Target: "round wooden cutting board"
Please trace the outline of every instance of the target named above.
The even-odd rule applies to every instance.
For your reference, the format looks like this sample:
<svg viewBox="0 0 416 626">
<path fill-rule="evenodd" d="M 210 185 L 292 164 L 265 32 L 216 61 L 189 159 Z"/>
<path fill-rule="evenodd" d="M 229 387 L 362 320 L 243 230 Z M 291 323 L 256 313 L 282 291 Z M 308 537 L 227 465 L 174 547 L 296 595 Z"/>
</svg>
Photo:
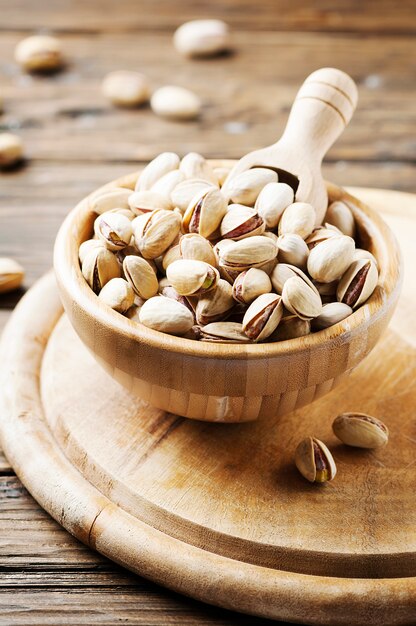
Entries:
<svg viewBox="0 0 416 626">
<path fill-rule="evenodd" d="M 0 404 L 0 433 L 4 449 L 17 474 L 38 502 L 71 533 L 109 558 L 150 579 L 195 598 L 227 608 L 276 619 L 313 624 L 377 625 L 414 624 L 416 620 L 416 289 L 412 270 L 416 265 L 416 196 L 395 192 L 355 189 L 353 193 L 375 208 L 379 208 L 399 238 L 408 270 L 400 303 L 387 333 L 370 355 L 335 391 L 309 406 L 277 419 L 238 425 L 197 422 L 162 412 L 136 399 L 101 369 L 76 335 L 62 312 L 52 274 L 41 279 L 20 302 L 4 333 L 1 349 Z M 391 432 L 389 444 L 379 451 L 361 451 L 345 447 L 332 435 L 331 422 L 338 412 L 360 410 L 384 419 Z M 327 443 L 336 458 L 338 473 L 334 481 L 322 486 L 310 485 L 298 474 L 293 462 L 294 449 L 302 437 L 313 434 Z"/>
</svg>

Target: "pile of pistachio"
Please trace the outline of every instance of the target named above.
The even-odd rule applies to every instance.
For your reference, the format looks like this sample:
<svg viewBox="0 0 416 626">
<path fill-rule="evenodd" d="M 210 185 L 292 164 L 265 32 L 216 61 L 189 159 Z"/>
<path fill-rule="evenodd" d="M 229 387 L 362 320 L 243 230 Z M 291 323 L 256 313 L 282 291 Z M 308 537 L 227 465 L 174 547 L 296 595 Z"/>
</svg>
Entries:
<svg viewBox="0 0 416 626">
<path fill-rule="evenodd" d="M 294 191 L 271 169 L 255 168 L 238 175 L 223 194 L 221 187 L 229 172 L 227 168 L 213 168 L 200 154 L 190 153 L 181 159 L 175 153 L 163 153 L 148 164 L 139 177 L 134 191 L 121 187 L 99 192 L 91 197 L 90 209 L 97 214 L 93 238 L 80 245 L 79 255 L 83 276 L 100 299 L 115 310 L 155 330 L 210 342 L 242 343 L 283 340 L 302 336 L 326 328 L 343 320 L 370 297 L 378 282 L 377 262 L 371 253 L 355 246 L 355 222 L 350 208 L 343 202 L 330 203 L 323 225 L 317 225 L 315 210 L 310 204 L 295 201 Z"/>
</svg>

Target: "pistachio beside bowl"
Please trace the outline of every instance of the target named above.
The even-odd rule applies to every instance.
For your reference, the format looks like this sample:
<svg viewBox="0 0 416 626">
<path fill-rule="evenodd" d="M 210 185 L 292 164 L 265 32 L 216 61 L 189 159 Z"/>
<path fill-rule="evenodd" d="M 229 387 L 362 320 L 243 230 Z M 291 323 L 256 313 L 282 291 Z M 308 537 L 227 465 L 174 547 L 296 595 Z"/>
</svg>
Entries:
<svg viewBox="0 0 416 626">
<path fill-rule="evenodd" d="M 328 392 L 372 350 L 388 323 L 398 298 L 402 275 L 401 258 L 394 236 L 379 216 L 345 191 L 331 184 L 327 185 L 330 202 L 345 201 L 352 211 L 360 245 L 368 251 L 362 259 L 358 251 L 347 250 L 349 273 L 342 284 L 328 281 L 328 271 L 313 252 L 317 237 L 324 236 L 327 247 L 331 247 L 331 233 L 321 232 L 307 238 L 307 252 L 302 238 L 298 241 L 280 220 L 278 233 L 269 232 L 267 239 L 249 209 L 228 210 L 226 219 L 221 221 L 222 236 L 233 235 L 233 241 L 224 239 L 213 250 L 220 260 L 213 272 L 212 248 L 199 240 L 212 237 L 219 224 L 212 224 L 203 203 L 193 206 L 191 200 L 208 182 L 197 178 L 196 168 L 204 165 L 193 163 L 193 188 L 183 184 L 186 174 L 182 170 L 167 171 L 160 182 L 152 180 L 152 168 L 146 168 L 146 179 L 135 173 L 112 182 L 82 201 L 67 217 L 60 230 L 55 244 L 54 265 L 61 297 L 66 312 L 80 338 L 103 367 L 132 393 L 156 407 L 188 418 L 219 422 L 245 422 L 286 413 L 309 403 Z M 159 220 L 158 233 L 163 227 L 170 254 L 162 256 L 168 278 L 156 287 L 152 266 L 158 262 L 160 238 L 151 238 L 152 230 Z M 173 318 L 178 326 L 176 333 L 184 335 L 193 324 L 194 315 L 187 311 L 181 298 L 191 300 L 198 298 L 195 313 L 202 336 L 192 338 L 165 334 Z M 379 272 L 377 287 L 361 307 L 363 277 L 368 276 L 368 254 L 375 256 Z M 270 255 L 278 237 L 285 256 L 284 268 L 272 274 L 272 294 L 267 269 Z M 154 197 L 167 188 L 172 189 L 177 212 L 161 207 L 156 216 L 145 209 L 154 205 Z M 91 264 L 90 284 L 100 279 L 99 263 L 108 274 L 102 280 L 116 282 L 98 298 L 84 277 Z M 124 317 L 110 308 L 114 295 L 120 292 L 119 310 L 126 310 L 133 298 L 140 302 L 140 324 L 134 314 Z M 271 178 L 262 182 L 263 198 L 259 196 L 257 211 L 267 225 L 273 217 L 268 213 L 267 186 L 275 184 Z M 241 323 L 221 320 L 234 299 L 245 313 Z M 136 241 L 145 233 L 140 257 L 133 258 L 126 243 L 134 231 Z M 96 219 L 106 211 L 109 196 L 114 196 L 120 208 L 109 212 L 96 223 L 96 240 L 90 241 Z M 185 268 L 180 246 L 186 246 L 187 258 L 198 248 L 198 262 L 192 262 L 192 274 Z M 220 175 L 234 164 L 230 161 L 210 161 L 211 169 Z M 288 262 L 294 259 L 315 279 L 312 287 L 301 278 L 302 272 Z M 157 310 L 157 289 L 170 300 L 169 309 Z M 246 263 L 257 237 L 261 239 L 261 260 L 258 249 L 252 265 Z M 306 232 L 311 217 L 306 208 L 296 216 Z M 189 233 L 175 244 L 180 225 L 179 212 Z M 273 324 L 260 326 L 255 322 L 266 309 Z M 249 189 L 241 189 L 232 202 L 248 202 Z M 104 257 L 110 248 L 120 263 L 110 267 Z M 252 237 L 239 239 L 241 224 L 252 229 Z M 131 290 L 125 287 L 121 294 L 121 272 L 130 277 Z M 140 214 L 129 227 L 134 203 L 138 203 Z M 322 307 L 321 298 L 337 299 L 336 289 L 340 300 Z M 319 278 L 324 270 L 327 283 L 320 283 Z M 84 259 L 82 275 L 77 254 Z M 145 277 L 136 286 L 134 275 Z M 167 292 L 174 285 L 175 299 Z M 335 204 L 334 219 L 339 218 Z"/>
</svg>

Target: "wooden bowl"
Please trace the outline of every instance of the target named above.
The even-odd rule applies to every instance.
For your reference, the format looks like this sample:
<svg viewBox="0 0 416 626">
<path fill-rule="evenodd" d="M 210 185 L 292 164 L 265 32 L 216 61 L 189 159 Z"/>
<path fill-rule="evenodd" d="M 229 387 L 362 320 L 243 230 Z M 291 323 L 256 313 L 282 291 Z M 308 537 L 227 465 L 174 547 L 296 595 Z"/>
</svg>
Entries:
<svg viewBox="0 0 416 626">
<path fill-rule="evenodd" d="M 216 344 L 195 341 L 165 334 L 133 322 L 112 310 L 100 301 L 85 281 L 79 268 L 78 251 L 80 243 L 91 237 L 95 215 L 90 211 L 88 197 L 79 203 L 64 221 L 57 236 L 54 253 L 54 267 L 63 306 L 80 338 L 110 375 L 138 397 L 163 410 L 193 419 L 221 422 L 244 422 L 286 413 L 311 402 L 330 391 L 371 351 L 389 322 L 399 295 L 402 278 L 402 263 L 398 245 L 390 229 L 375 212 L 342 189 L 328 183 L 330 201 L 341 199 L 349 205 L 355 216 L 361 245 L 373 253 L 379 264 L 379 284 L 367 303 L 345 320 L 325 330 L 300 338 L 274 343 L 242 345 Z M 118 186 L 134 188 L 139 171 L 106 185 L 103 189 Z M 232 163 L 215 161 L 215 166 Z"/>
</svg>

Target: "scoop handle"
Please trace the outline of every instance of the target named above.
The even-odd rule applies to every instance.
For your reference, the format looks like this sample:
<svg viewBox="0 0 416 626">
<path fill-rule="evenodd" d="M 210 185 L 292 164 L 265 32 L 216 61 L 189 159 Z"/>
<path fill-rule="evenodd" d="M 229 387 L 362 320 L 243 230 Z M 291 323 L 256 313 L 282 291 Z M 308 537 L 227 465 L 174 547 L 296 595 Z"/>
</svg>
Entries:
<svg viewBox="0 0 416 626">
<path fill-rule="evenodd" d="M 356 107 L 358 96 L 356 84 L 349 75 L 335 68 L 322 68 L 310 74 L 301 87 L 293 104 L 287 124 L 281 141 L 292 149 L 298 150 L 300 159 L 310 162 L 314 160 L 317 165 L 321 163 L 322 159 L 349 122 Z"/>
</svg>

